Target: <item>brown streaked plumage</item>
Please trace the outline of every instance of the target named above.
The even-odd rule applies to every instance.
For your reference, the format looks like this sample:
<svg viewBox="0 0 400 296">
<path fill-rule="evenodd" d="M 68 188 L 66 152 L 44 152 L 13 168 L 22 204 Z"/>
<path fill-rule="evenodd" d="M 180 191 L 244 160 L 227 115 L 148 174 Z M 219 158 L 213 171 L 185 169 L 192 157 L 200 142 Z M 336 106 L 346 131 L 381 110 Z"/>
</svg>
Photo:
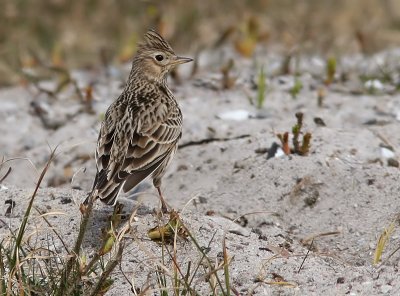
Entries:
<svg viewBox="0 0 400 296">
<path fill-rule="evenodd" d="M 173 95 L 167 86 L 166 80 L 168 72 L 176 65 L 193 61 L 189 58 L 178 57 L 167 42 L 158 34 L 151 29 L 145 35 L 144 42 L 140 44 L 132 63 L 132 67 L 126 87 L 118 99 L 111 104 L 106 113 L 102 123 L 97 143 L 96 156 L 97 171 L 91 195 L 110 205 L 115 203 L 117 197 L 121 190 L 126 192 L 133 188 L 147 177 L 152 176 L 154 186 L 158 189 L 164 212 L 166 207 L 160 188 L 162 178 L 168 165 L 175 154 L 182 130 L 182 116 L 181 111 Z M 84 203 L 88 202 L 88 197 Z"/>
</svg>

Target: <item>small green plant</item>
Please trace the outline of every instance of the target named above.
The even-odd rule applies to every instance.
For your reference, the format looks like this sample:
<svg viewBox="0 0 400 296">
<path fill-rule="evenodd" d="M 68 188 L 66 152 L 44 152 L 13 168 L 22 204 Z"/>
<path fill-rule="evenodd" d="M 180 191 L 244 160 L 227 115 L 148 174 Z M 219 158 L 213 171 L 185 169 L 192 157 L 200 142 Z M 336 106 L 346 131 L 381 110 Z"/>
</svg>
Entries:
<svg viewBox="0 0 400 296">
<path fill-rule="evenodd" d="M 277 134 L 277 136 L 281 142 L 284 153 L 288 155 L 292 153 L 301 155 L 303 156 L 308 155 L 310 148 L 312 135 L 308 132 L 303 134 L 302 129 L 303 125 L 303 116 L 304 116 L 302 112 L 297 112 L 295 115 L 297 119 L 297 123 L 292 127 L 292 133 L 293 137 L 292 140 L 293 148 L 290 148 L 289 141 L 289 131 L 282 134 Z M 302 141 L 300 141 L 300 136 L 302 133 L 303 135 Z"/>
<path fill-rule="evenodd" d="M 296 99 L 298 94 L 299 94 L 303 87 L 303 85 L 299 78 L 297 77 L 296 76 L 295 81 L 293 86 L 289 91 L 293 99 Z"/>
<path fill-rule="evenodd" d="M 264 70 L 264 66 L 261 66 L 259 72 L 258 71 L 257 84 L 257 96 L 256 100 L 257 104 L 257 108 L 260 109 L 263 107 L 265 101 L 267 84 L 266 83 L 266 75 Z"/>
<path fill-rule="evenodd" d="M 326 66 L 326 75 L 325 84 L 329 85 L 332 83 L 333 83 L 335 77 L 337 65 L 337 62 L 335 57 L 330 57 L 327 59 Z"/>
</svg>

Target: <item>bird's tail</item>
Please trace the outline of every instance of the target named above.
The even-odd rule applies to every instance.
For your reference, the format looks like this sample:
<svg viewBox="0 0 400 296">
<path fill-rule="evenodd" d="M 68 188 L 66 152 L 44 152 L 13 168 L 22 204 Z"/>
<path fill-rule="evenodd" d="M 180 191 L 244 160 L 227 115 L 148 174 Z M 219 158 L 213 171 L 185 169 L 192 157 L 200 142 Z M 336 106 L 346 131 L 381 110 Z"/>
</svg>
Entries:
<svg viewBox="0 0 400 296">
<path fill-rule="evenodd" d="M 88 193 L 88 194 L 84 201 L 83 200 L 83 205 L 87 206 L 85 205 L 87 205 L 89 201 L 92 196 L 93 196 L 95 200 L 97 198 L 93 195 L 95 195 L 95 191 L 93 188 L 92 191 Z"/>
<path fill-rule="evenodd" d="M 104 203 L 108 205 L 114 205 L 117 198 L 119 194 L 122 189 L 125 182 L 117 183 L 115 183 L 111 182 L 108 187 L 98 189 L 97 186 L 93 186 L 92 190 L 88 194 L 86 198 L 83 203 L 83 205 L 87 205 L 88 204 L 90 199 L 93 198 L 93 200 L 99 199 Z"/>
<path fill-rule="evenodd" d="M 107 176 L 107 172 L 104 170 L 100 170 L 102 171 L 97 172 L 93 185 L 92 190 L 88 195 L 83 203 L 86 206 L 91 198 L 96 199 L 100 199 L 104 203 L 108 205 L 114 205 L 119 194 L 122 189 L 129 174 L 125 172 L 121 172 L 109 180 Z"/>
<path fill-rule="evenodd" d="M 99 199 L 104 203 L 108 205 L 114 205 L 119 194 L 122 189 L 124 182 L 117 184 L 113 183 L 111 187 L 103 193 L 105 194 L 99 194 Z"/>
</svg>

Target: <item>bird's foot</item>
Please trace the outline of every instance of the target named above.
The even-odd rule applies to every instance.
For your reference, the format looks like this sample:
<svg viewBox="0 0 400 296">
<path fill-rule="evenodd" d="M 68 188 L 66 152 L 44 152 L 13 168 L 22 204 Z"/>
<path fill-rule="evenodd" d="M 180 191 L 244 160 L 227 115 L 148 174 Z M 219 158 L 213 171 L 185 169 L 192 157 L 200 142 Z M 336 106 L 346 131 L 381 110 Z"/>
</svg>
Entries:
<svg viewBox="0 0 400 296">
<path fill-rule="evenodd" d="M 169 213 L 168 207 L 169 208 L 168 204 L 166 203 L 162 193 L 159 187 L 157 187 L 158 193 L 159 193 L 159 197 L 161 202 L 161 213 L 164 214 Z"/>
</svg>

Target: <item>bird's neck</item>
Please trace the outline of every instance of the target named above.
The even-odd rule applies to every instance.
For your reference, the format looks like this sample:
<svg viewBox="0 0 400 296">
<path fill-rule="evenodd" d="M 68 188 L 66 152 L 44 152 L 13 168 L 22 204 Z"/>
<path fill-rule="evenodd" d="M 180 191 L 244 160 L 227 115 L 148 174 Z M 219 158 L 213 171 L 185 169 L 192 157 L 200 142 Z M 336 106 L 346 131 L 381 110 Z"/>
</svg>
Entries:
<svg viewBox="0 0 400 296">
<path fill-rule="evenodd" d="M 127 82 L 126 84 L 125 91 L 134 91 L 143 86 L 147 85 L 148 87 L 151 85 L 157 87 L 164 88 L 168 89 L 167 82 L 167 74 L 153 75 L 156 74 L 148 70 L 146 66 L 141 64 L 140 61 L 134 60 L 132 64 L 132 68 Z"/>
</svg>

